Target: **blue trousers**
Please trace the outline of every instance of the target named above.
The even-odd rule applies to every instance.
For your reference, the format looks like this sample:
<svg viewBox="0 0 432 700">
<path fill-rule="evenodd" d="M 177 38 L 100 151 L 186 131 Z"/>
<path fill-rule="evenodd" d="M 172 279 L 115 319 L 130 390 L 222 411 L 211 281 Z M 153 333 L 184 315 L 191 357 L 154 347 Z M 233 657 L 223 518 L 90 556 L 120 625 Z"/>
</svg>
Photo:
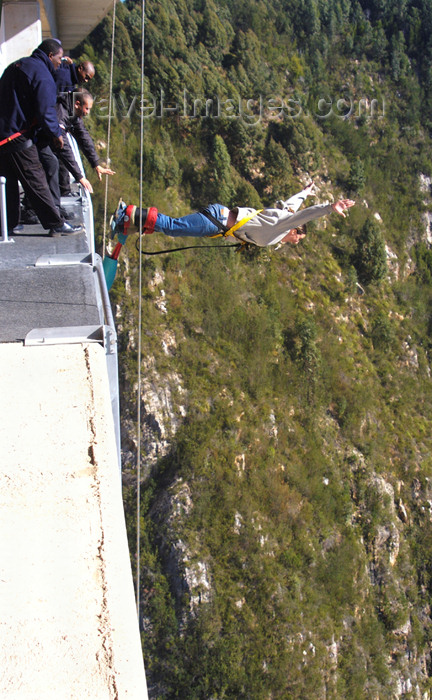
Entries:
<svg viewBox="0 0 432 700">
<path fill-rule="evenodd" d="M 155 231 L 161 232 L 169 236 L 178 237 L 186 236 L 191 237 L 207 237 L 212 236 L 218 233 L 219 229 L 203 214 L 197 212 L 178 218 L 173 218 L 163 214 L 158 213 L 155 227 Z M 219 221 L 226 224 L 227 214 L 227 208 L 220 204 L 210 204 L 207 208 L 214 217 Z"/>
</svg>

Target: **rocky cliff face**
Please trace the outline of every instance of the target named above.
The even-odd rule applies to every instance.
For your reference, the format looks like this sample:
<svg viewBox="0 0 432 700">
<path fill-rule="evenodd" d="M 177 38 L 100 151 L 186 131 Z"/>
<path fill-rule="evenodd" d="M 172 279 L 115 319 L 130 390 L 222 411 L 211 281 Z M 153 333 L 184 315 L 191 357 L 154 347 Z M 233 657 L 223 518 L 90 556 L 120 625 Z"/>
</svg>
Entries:
<svg viewBox="0 0 432 700">
<path fill-rule="evenodd" d="M 362 549 L 366 577 L 359 585 L 360 594 L 357 609 L 353 611 L 353 619 L 345 618 L 343 632 L 337 636 L 333 635 L 325 647 L 326 662 L 322 662 L 326 680 L 317 698 L 337 697 L 339 669 L 347 642 L 372 600 L 379 618 L 385 621 L 390 640 L 384 660 L 389 672 L 388 684 L 392 689 L 392 698 L 415 698 L 419 700 L 429 700 L 431 694 L 426 690 L 431 666 L 431 653 L 428 647 L 419 651 L 416 639 L 419 624 L 425 631 L 432 630 L 431 609 L 426 595 L 413 603 L 411 589 L 415 575 L 407 553 L 406 534 L 413 522 L 413 513 L 421 513 L 421 518 L 432 521 L 432 485 L 414 480 L 410 486 L 400 481 L 392 484 L 385 476 L 374 473 L 365 457 L 354 447 L 348 447 L 352 466 L 352 523 L 356 531 L 360 525 L 359 545 Z M 175 601 L 179 621 L 183 627 L 213 600 L 215 593 L 212 580 L 212 567 L 218 564 L 210 557 L 204 558 L 199 532 L 190 532 L 188 523 L 194 507 L 192 492 L 187 482 L 177 476 L 154 501 L 149 515 L 156 527 L 159 552 Z M 176 403 L 184 394 L 180 377 L 174 372 L 159 376 L 152 364 L 146 361 L 147 375 L 142 388 L 143 444 L 145 478 L 149 476 L 160 458 L 169 455 L 176 432 L 186 412 Z M 312 629 L 304 629 L 293 641 L 293 649 L 301 647 L 305 668 L 312 663 L 322 638 Z M 250 521 L 262 552 L 274 557 L 278 546 L 273 541 L 267 525 L 255 517 Z M 322 542 L 322 557 L 338 549 L 342 535 L 336 531 Z M 239 480 L 244 480 L 247 469 L 247 458 L 244 452 L 235 456 L 233 465 Z M 245 525 L 244 516 L 236 511 L 232 529 L 239 536 Z M 239 611 L 247 604 L 244 596 L 237 597 L 234 603 Z M 379 503 L 379 516 L 374 520 L 370 512 L 372 503 Z M 379 689 L 374 694 L 372 682 L 366 696 L 381 698 Z M 329 430 L 329 445 L 334 438 L 334 427 Z M 273 436 L 277 438 L 277 429 L 274 425 L 270 427 Z M 339 443 L 339 450 L 348 448 Z M 330 480 L 324 476 L 324 484 Z"/>
<path fill-rule="evenodd" d="M 154 327 L 146 329 L 149 348 L 143 353 L 140 395 L 141 419 L 141 469 L 144 491 L 151 483 L 152 495 L 146 517 L 161 574 L 167 580 L 181 647 L 191 639 L 212 649 L 235 640 L 230 652 L 240 674 L 241 656 L 255 654 L 248 646 L 255 639 L 257 675 L 267 687 L 286 688 L 276 697 L 334 699 L 354 696 L 377 699 L 412 698 L 429 700 L 432 624 L 430 603 L 432 552 L 432 482 L 427 465 L 429 444 L 426 393 L 419 401 L 418 415 L 413 399 L 408 417 L 403 412 L 405 383 L 421 395 L 421 384 L 430 381 L 430 367 L 418 337 L 407 329 L 411 312 L 387 301 L 377 303 L 385 351 L 374 349 L 373 336 L 377 313 L 361 295 L 346 296 L 342 271 L 329 258 L 321 262 L 326 271 L 320 282 L 330 294 L 305 286 L 305 270 L 295 276 L 300 260 L 289 258 L 290 276 L 284 287 L 321 323 L 317 340 L 302 346 L 291 325 L 289 333 L 276 326 L 272 347 L 244 380 L 236 380 L 247 363 L 225 339 L 216 353 L 217 335 L 209 342 L 203 327 L 217 326 L 210 303 L 201 316 L 193 309 L 179 325 L 174 312 L 181 303 L 178 287 L 189 302 L 192 294 L 183 278 L 157 270 L 147 283 Z M 137 446 L 134 397 L 138 391 L 134 378 L 125 375 L 122 417 L 124 482 L 133 485 Z M 304 397 L 319 394 L 323 358 L 334 366 L 332 399 L 312 408 L 304 406 Z M 284 374 L 281 393 L 256 390 L 256 375 L 270 366 Z M 413 261 L 402 264 L 388 247 L 388 286 L 408 279 Z M 150 639 L 157 628 L 156 585 L 149 591 L 145 630 Z M 199 355 L 199 393 L 179 357 L 183 351 L 189 364 Z M 269 257 L 258 260 L 258 287 L 267 274 L 276 276 Z M 122 318 L 128 345 L 130 350 L 137 350 L 133 324 Z M 205 644 L 192 636 L 200 625 L 209 625 Z M 178 457 L 179 434 L 193 447 Z M 232 305 L 239 317 L 243 334 L 250 320 Z M 154 697 L 171 697 L 162 681 Z M 248 342 L 253 346 L 257 323 L 254 318 Z M 254 304 L 253 294 L 244 295 L 242 305 Z M 276 678 L 277 667 L 290 669 Z M 392 352 L 392 362 L 386 362 L 385 352 Z M 376 372 L 376 352 L 382 352 Z M 197 668 L 205 661 L 194 657 Z M 318 381 L 308 382 L 315 371 Z"/>
<path fill-rule="evenodd" d="M 199 541 L 194 544 L 190 537 L 185 540 L 183 531 L 193 507 L 189 486 L 181 479 L 175 479 L 154 503 L 150 515 L 158 529 L 158 544 L 177 604 L 180 616 L 185 622 L 189 615 L 194 615 L 200 604 L 209 602 L 211 594 L 210 576 L 207 564 L 199 557 Z M 154 358 L 144 358 L 142 362 L 141 401 L 141 470 L 144 486 L 157 462 L 169 454 L 177 431 L 186 415 L 185 401 L 187 397 L 181 376 L 173 371 L 159 373 Z M 122 419 L 122 459 L 125 483 L 133 483 L 130 467 L 136 464 L 137 455 L 136 425 L 130 416 L 134 413 L 134 404 L 126 404 Z M 165 293 L 163 289 L 164 276 L 157 272 L 149 284 L 150 288 L 157 291 L 155 305 L 161 314 L 166 315 Z M 166 328 L 157 338 L 163 355 L 173 358 L 176 350 L 176 337 Z M 129 339 L 129 348 L 136 346 L 133 335 Z M 122 387 L 126 395 L 126 384 Z"/>
<path fill-rule="evenodd" d="M 144 357 L 142 360 L 140 398 L 142 451 L 141 458 L 144 478 L 148 477 L 155 463 L 169 452 L 172 439 L 186 414 L 184 403 L 186 397 L 181 376 L 173 370 L 162 374 L 158 371 L 154 357 Z M 136 421 L 132 418 L 137 411 L 132 402 L 138 391 L 136 380 L 133 384 L 124 376 L 122 387 L 122 393 L 125 400 L 122 415 L 122 462 L 124 466 L 136 463 L 137 442 L 136 437 Z M 164 356 L 173 358 L 176 350 L 176 337 L 166 326 L 157 336 L 157 343 Z M 166 315 L 165 294 L 163 287 L 164 276 L 157 272 L 149 283 L 149 288 L 156 291 L 154 304 L 161 314 Z M 128 327 L 126 351 L 137 350 L 132 318 L 125 324 L 121 318 L 121 310 L 118 306 L 119 333 L 124 333 L 125 325 Z M 126 263 L 125 275 L 126 287 L 130 291 L 129 271 Z"/>
<path fill-rule="evenodd" d="M 196 615 L 199 605 L 209 603 L 211 598 L 212 589 L 208 564 L 202 559 L 200 549 L 199 533 L 185 537 L 185 528 L 193 507 L 193 502 L 188 484 L 181 479 L 176 479 L 154 504 L 150 515 L 157 525 L 160 551 L 164 561 L 167 573 L 171 581 L 180 616 L 185 624 L 190 615 Z"/>
</svg>

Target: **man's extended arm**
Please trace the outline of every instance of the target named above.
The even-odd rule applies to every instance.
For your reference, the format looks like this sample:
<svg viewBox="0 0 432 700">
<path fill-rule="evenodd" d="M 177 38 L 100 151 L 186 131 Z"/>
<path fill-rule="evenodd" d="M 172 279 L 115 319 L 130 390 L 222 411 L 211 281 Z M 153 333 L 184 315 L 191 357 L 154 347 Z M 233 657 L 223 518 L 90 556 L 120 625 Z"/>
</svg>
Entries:
<svg viewBox="0 0 432 700">
<path fill-rule="evenodd" d="M 99 164 L 99 158 L 96 151 L 93 140 L 85 126 L 82 119 L 79 117 L 72 120 L 68 131 L 73 135 L 82 151 L 93 168 L 96 168 Z"/>
<path fill-rule="evenodd" d="M 116 174 L 113 170 L 106 168 L 99 164 L 99 158 L 96 152 L 93 140 L 85 126 L 81 118 L 76 118 L 72 123 L 70 130 L 71 134 L 75 137 L 76 141 L 93 168 L 96 170 L 99 180 L 101 180 L 103 174 L 110 175 Z"/>
<path fill-rule="evenodd" d="M 91 183 L 82 173 L 77 162 L 76 162 L 73 151 L 66 133 L 65 132 L 63 148 L 59 151 L 56 152 L 59 159 L 73 176 L 77 182 L 80 182 L 91 194 L 93 190 Z"/>
</svg>

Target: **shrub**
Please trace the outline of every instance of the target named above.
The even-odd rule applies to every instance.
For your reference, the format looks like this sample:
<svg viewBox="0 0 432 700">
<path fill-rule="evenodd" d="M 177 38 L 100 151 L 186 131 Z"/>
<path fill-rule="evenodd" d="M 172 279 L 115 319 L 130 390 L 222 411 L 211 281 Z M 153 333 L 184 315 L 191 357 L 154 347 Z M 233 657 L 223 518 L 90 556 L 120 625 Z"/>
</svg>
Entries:
<svg viewBox="0 0 432 700">
<path fill-rule="evenodd" d="M 357 248 L 354 255 L 353 264 L 357 271 L 359 279 L 363 284 L 377 283 L 385 278 L 387 271 L 387 264 L 384 238 L 378 225 L 374 220 L 368 219 L 363 226 L 357 241 Z"/>
</svg>

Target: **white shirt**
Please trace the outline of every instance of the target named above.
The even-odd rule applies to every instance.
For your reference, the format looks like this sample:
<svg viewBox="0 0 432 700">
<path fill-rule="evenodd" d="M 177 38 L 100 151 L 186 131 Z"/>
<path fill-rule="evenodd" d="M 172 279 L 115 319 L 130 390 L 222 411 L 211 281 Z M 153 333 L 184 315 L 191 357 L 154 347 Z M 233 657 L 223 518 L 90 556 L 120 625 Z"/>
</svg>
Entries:
<svg viewBox="0 0 432 700">
<path fill-rule="evenodd" d="M 277 203 L 284 208 L 265 208 L 236 231 L 235 236 L 245 241 L 261 247 L 277 244 L 291 229 L 306 223 L 322 216 L 330 214 L 333 210 L 331 204 L 322 204 L 306 208 L 299 212 L 295 212 L 289 204 L 291 200 L 286 200 L 288 201 Z M 237 212 L 236 223 L 257 210 L 250 208 L 238 208 Z"/>
</svg>

